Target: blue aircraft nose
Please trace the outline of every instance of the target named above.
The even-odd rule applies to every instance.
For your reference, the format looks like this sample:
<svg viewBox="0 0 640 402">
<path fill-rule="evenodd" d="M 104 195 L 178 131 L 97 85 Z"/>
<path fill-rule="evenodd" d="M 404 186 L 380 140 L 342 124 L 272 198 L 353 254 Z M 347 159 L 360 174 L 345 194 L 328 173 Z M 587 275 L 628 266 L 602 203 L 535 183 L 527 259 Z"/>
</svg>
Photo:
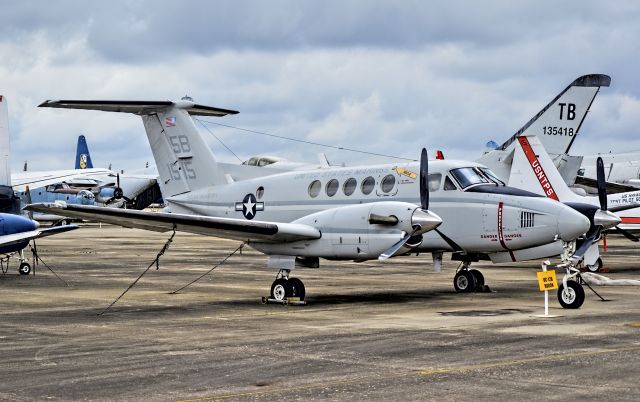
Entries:
<svg viewBox="0 0 640 402">
<path fill-rule="evenodd" d="M 0 213 L 0 235 L 6 235 L 25 232 L 29 231 L 33 231 L 39 227 L 39 223 L 28 218 L 22 216 L 10 214 Z"/>
</svg>

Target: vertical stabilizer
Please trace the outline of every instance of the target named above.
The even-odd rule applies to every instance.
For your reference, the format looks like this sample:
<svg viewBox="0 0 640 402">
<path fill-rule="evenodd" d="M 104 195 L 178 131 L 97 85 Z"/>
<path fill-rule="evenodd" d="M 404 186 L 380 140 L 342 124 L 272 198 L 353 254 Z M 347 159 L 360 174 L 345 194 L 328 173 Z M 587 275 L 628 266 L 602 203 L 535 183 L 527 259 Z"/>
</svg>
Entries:
<svg viewBox="0 0 640 402">
<path fill-rule="evenodd" d="M 239 113 L 237 111 L 199 105 L 187 98 L 177 102 L 165 101 L 93 101 L 71 100 L 45 101 L 40 107 L 66 108 L 131 113 L 141 116 L 157 167 L 160 178 L 159 183 L 164 199 L 208 187 L 227 183 L 225 175 L 204 138 L 195 126 L 192 115 L 209 116 L 222 116 Z"/>
<path fill-rule="evenodd" d="M 0 186 L 11 186 L 10 155 L 10 136 L 8 126 L 8 109 L 6 96 L 0 95 Z"/>
<path fill-rule="evenodd" d="M 497 149 L 506 150 L 510 144 L 514 142 L 519 135 L 536 135 L 548 153 L 554 156 L 568 153 L 578 133 L 594 99 L 602 86 L 609 87 L 611 80 L 609 76 L 602 74 L 592 74 L 579 77 L 559 94 L 508 140 Z"/>
<path fill-rule="evenodd" d="M 75 163 L 75 169 L 89 169 L 93 168 L 93 166 L 86 139 L 84 135 L 79 135 L 77 143 L 77 147 Z"/>
<path fill-rule="evenodd" d="M 514 151 L 510 174 L 509 175 L 508 185 L 526 190 L 560 201 L 565 202 L 580 201 L 579 196 L 574 193 L 567 185 L 540 141 L 536 136 L 523 135 L 518 137 Z"/>
</svg>

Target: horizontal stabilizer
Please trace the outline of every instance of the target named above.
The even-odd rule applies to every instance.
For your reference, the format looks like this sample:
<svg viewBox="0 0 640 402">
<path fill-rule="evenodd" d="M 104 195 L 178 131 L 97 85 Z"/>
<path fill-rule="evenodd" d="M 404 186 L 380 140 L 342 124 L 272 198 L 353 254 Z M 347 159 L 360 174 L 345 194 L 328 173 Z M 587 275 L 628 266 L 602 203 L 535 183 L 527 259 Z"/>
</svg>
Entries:
<svg viewBox="0 0 640 402">
<path fill-rule="evenodd" d="M 207 116 L 213 116 L 220 117 L 232 114 L 238 114 L 238 111 L 196 104 L 189 101 L 180 101 L 176 102 L 168 101 L 124 101 L 102 100 L 48 100 L 39 105 L 39 107 L 93 110 L 113 112 L 130 113 L 140 115 L 144 115 L 153 114 L 166 109 L 174 105 L 181 109 L 185 109 L 190 115 Z"/>
</svg>

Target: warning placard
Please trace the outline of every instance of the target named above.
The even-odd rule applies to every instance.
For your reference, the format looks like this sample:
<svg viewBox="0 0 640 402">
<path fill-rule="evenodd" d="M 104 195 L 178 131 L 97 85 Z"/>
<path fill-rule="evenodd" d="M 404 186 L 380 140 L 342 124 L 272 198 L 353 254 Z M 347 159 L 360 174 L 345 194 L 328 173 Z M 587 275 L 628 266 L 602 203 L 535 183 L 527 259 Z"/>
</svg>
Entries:
<svg viewBox="0 0 640 402">
<path fill-rule="evenodd" d="M 544 272 L 537 272 L 537 276 L 539 284 L 539 291 L 547 291 L 557 289 L 558 287 L 555 270 L 551 270 Z"/>
</svg>

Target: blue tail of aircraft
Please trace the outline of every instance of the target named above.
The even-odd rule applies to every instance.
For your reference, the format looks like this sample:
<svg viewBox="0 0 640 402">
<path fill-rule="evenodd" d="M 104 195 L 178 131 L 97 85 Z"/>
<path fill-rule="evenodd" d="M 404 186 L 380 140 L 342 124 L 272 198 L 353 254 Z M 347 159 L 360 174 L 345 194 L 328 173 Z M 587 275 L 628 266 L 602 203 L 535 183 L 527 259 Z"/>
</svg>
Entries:
<svg viewBox="0 0 640 402">
<path fill-rule="evenodd" d="M 93 168 L 93 166 L 87 144 L 86 139 L 84 135 L 80 135 L 78 138 L 76 155 L 75 162 L 75 169 L 82 169 Z"/>
</svg>

